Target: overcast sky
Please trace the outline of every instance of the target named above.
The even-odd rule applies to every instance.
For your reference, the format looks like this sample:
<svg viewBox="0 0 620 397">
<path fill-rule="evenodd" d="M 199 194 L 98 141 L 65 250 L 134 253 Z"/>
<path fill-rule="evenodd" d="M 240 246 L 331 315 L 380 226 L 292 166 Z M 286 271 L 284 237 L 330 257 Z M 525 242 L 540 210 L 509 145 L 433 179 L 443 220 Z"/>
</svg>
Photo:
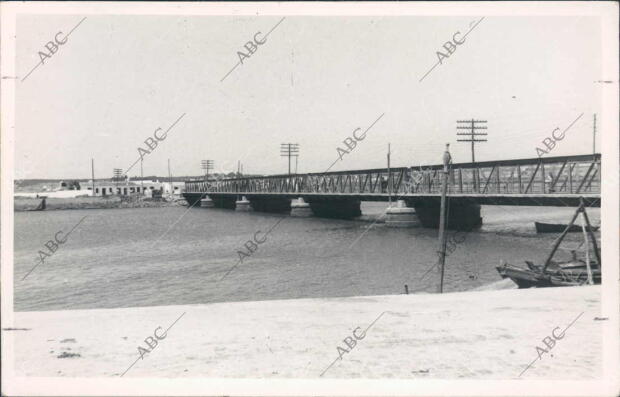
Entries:
<svg viewBox="0 0 620 397">
<path fill-rule="evenodd" d="M 450 142 L 454 162 L 470 161 L 470 144 L 456 142 L 456 119 L 488 119 L 488 142 L 477 145 L 477 161 L 536 157 L 536 146 L 557 127 L 564 129 L 583 113 L 549 155 L 589 154 L 592 150 L 592 117 L 601 107 L 601 43 L 599 19 L 591 17 L 486 17 L 467 37 L 464 43 L 420 82 L 423 75 L 438 61 L 436 53 L 458 30 L 463 35 L 479 17 L 287 17 L 270 35 L 264 44 L 221 83 L 221 79 L 238 61 L 237 51 L 258 32 L 267 33 L 281 17 L 89 16 L 71 35 L 65 45 L 25 80 L 16 84 L 16 178 L 90 178 L 90 159 L 94 157 L 96 178 L 111 177 L 113 168 L 126 169 L 139 158 L 138 150 L 159 126 L 164 130 L 185 114 L 154 151 L 144 157 L 144 175 L 167 175 L 167 159 L 171 159 L 173 175 L 199 175 L 201 159 L 214 159 L 217 171 L 234 171 L 239 159 L 249 173 L 286 173 L 286 159 L 280 158 L 279 143 L 290 142 L 300 144 L 298 172 L 322 172 L 339 156 L 336 149 L 358 127 L 364 130 L 384 114 L 358 145 L 331 169 L 338 170 L 385 167 L 388 141 L 393 147 L 393 166 L 441 163 L 444 144 Z M 39 62 L 38 52 L 58 31 L 69 32 L 84 16 L 23 16 L 18 16 L 16 69 L 22 78 Z M 140 175 L 139 164 L 128 174 Z"/>
</svg>

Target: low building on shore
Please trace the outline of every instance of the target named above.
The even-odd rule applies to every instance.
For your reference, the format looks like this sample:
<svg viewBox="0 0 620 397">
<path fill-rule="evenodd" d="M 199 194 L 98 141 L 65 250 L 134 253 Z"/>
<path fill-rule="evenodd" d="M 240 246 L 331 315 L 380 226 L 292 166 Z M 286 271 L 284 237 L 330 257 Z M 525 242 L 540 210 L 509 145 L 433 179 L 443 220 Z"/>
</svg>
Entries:
<svg viewBox="0 0 620 397">
<path fill-rule="evenodd" d="M 93 187 L 93 181 L 61 181 L 43 185 L 41 184 L 36 184 L 27 189 L 23 189 L 15 188 L 14 196 L 31 197 L 36 198 L 41 196 L 60 198 L 67 198 L 83 196 L 131 196 L 136 195 L 148 197 L 158 196 L 171 197 L 180 197 L 184 190 L 185 182 L 161 182 L 158 180 L 135 180 L 127 179 L 122 181 L 104 180 L 95 180 Z"/>
<path fill-rule="evenodd" d="M 94 196 L 123 195 L 141 195 L 149 197 L 153 196 L 155 192 L 160 192 L 160 194 L 165 195 L 180 196 L 183 190 L 184 182 L 162 182 L 150 180 L 134 181 L 127 180 L 119 183 L 113 182 L 109 182 L 101 183 L 95 182 Z"/>
</svg>

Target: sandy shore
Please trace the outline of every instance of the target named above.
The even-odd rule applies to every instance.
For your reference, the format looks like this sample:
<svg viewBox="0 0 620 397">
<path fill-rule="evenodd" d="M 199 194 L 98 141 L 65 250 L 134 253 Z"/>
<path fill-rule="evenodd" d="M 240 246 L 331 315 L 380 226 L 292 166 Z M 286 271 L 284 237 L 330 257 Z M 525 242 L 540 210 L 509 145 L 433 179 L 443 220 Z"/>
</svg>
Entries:
<svg viewBox="0 0 620 397">
<path fill-rule="evenodd" d="M 519 290 L 513 289 L 456 293 L 292 300 L 133 308 L 15 313 L 15 327 L 28 330 L 3 331 L 4 336 L 15 337 L 16 372 L 21 375 L 40 376 L 119 377 L 135 362 L 124 377 L 187 377 L 318 378 L 332 362 L 324 378 L 427 378 L 516 379 L 529 363 L 536 360 L 521 378 L 590 379 L 601 375 L 601 322 L 599 318 L 601 286 L 582 287 Z M 563 338 L 538 361 L 536 346 L 546 348 L 542 341 L 557 327 L 556 336 L 576 319 Z M 174 323 L 165 336 L 152 351 L 139 360 L 138 346 L 148 348 L 143 339 L 153 335 L 156 327 L 158 336 Z M 371 325 L 363 339 L 339 360 L 337 346 L 349 350 L 343 341 L 358 327 L 357 336 Z"/>
<path fill-rule="evenodd" d="M 99 197 L 84 197 L 62 198 L 48 197 L 46 200 L 46 211 L 53 210 L 86 209 L 132 208 L 159 207 L 175 206 L 188 204 L 184 200 L 172 201 L 144 199 L 140 201 L 134 200 L 123 200 L 117 196 Z M 42 198 L 21 197 L 17 195 L 14 199 L 14 211 L 34 211 L 41 204 Z"/>
</svg>

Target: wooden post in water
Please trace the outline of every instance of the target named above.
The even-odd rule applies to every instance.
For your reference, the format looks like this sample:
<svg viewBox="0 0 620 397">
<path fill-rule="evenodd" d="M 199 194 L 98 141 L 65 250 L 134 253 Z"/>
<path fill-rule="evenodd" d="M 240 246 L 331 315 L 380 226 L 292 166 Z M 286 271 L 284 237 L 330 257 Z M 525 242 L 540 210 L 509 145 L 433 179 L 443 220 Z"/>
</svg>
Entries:
<svg viewBox="0 0 620 397">
<path fill-rule="evenodd" d="M 387 163 L 388 173 L 388 193 L 389 207 L 391 207 L 391 201 L 392 183 L 390 164 L 390 143 L 388 143 Z"/>
<path fill-rule="evenodd" d="M 174 193 L 174 191 L 172 179 L 170 165 L 170 159 L 168 159 L 168 169 L 169 179 L 170 193 L 170 197 L 173 197 Z"/>
<path fill-rule="evenodd" d="M 596 239 L 596 238 L 592 229 L 592 226 L 589 220 L 587 213 L 584 207 L 583 216 L 584 218 L 587 226 L 587 230 L 592 242 L 594 252 L 598 262 L 599 266 L 602 266 L 601 257 L 600 258 L 600 253 Z"/>
<path fill-rule="evenodd" d="M 596 114 L 594 114 L 593 121 L 593 137 L 592 148 L 593 154 L 596 154 L 595 148 L 596 146 Z"/>
<path fill-rule="evenodd" d="M 439 254 L 440 276 L 439 293 L 443 293 L 444 268 L 445 266 L 446 238 L 445 228 L 447 220 L 446 219 L 446 200 L 448 177 L 448 169 L 451 157 L 449 151 L 449 144 L 446 144 L 446 150 L 443 156 L 443 175 L 441 197 L 439 228 Z"/>
<path fill-rule="evenodd" d="M 586 224 L 583 210 L 581 213 L 582 217 L 581 218 L 581 225 L 583 234 L 585 241 L 585 251 L 586 261 L 587 277 L 587 281 L 589 285 L 593 285 L 592 271 L 591 271 L 589 250 L 589 239 L 588 234 L 586 231 Z"/>
<path fill-rule="evenodd" d="M 553 245 L 550 253 L 544 264 L 542 271 L 544 273 L 546 269 L 550 264 L 552 259 L 560 244 L 568 232 L 583 209 L 583 201 L 581 198 L 579 208 L 575 212 L 571 220 L 565 229 L 562 233 L 556 240 Z"/>
<path fill-rule="evenodd" d="M 91 158 L 91 164 L 92 182 L 92 196 L 95 196 L 95 184 L 94 167 L 94 160 L 95 159 Z"/>
</svg>

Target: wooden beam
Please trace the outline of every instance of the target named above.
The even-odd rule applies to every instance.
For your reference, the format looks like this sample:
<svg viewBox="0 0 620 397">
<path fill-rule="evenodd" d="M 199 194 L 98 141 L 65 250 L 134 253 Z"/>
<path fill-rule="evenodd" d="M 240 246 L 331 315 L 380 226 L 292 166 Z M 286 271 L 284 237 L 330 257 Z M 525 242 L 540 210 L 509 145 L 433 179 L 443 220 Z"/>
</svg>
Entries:
<svg viewBox="0 0 620 397">
<path fill-rule="evenodd" d="M 419 186 L 424 183 L 424 181 L 425 177 L 424 172 L 420 172 L 421 176 L 419 179 L 418 177 L 416 182 L 414 182 L 414 188 L 412 192 L 412 193 L 416 193 L 419 189 Z"/>
<path fill-rule="evenodd" d="M 577 217 L 583 209 L 583 199 L 581 202 L 568 225 L 562 233 L 556 240 L 553 245 L 550 253 L 544 264 L 542 271 L 544 273 L 546 269 L 549 265 L 557 249 L 564 238 L 574 223 Z"/>
<path fill-rule="evenodd" d="M 496 175 L 497 193 L 499 194 L 501 193 L 500 182 L 500 167 L 498 164 L 496 171 Z"/>
<path fill-rule="evenodd" d="M 600 254 L 597 243 L 596 238 L 592 229 L 592 226 L 589 220 L 589 218 L 586 212 L 584 207 L 582 212 L 587 224 L 588 228 L 588 234 L 589 234 L 592 241 L 594 251 L 598 261 L 599 266 L 601 267 L 601 272 L 602 270 L 602 264 Z M 583 203 L 583 198 L 582 201 Z"/>
<path fill-rule="evenodd" d="M 528 193 L 530 188 L 537 173 L 540 166 L 540 163 L 538 163 L 535 170 L 534 171 L 527 186 L 525 190 L 525 194 L 527 194 Z"/>
<path fill-rule="evenodd" d="M 400 170 L 398 174 L 398 180 L 396 185 L 394 188 L 394 194 L 398 193 L 398 191 L 402 182 L 404 175 L 404 169 L 402 170 Z"/>
<path fill-rule="evenodd" d="M 589 175 L 591 171 L 594 166 L 595 162 L 592 162 L 585 175 L 582 179 L 580 184 L 576 192 L 576 194 L 580 193 L 581 189 L 583 186 Z"/>
<path fill-rule="evenodd" d="M 557 183 L 567 163 L 567 161 L 564 161 L 557 175 L 552 182 L 551 187 L 550 185 L 550 190 L 554 190 Z"/>
<path fill-rule="evenodd" d="M 585 190 L 587 190 L 591 188 L 591 185 L 594 179 L 598 173 L 598 164 L 597 164 L 592 175 L 589 180 L 585 188 Z"/>
<path fill-rule="evenodd" d="M 370 174 L 368 173 L 366 174 L 365 175 L 364 182 L 360 189 L 360 193 L 363 193 L 369 178 Z"/>
<path fill-rule="evenodd" d="M 494 166 L 493 166 L 486 180 L 484 188 L 482 192 L 483 194 L 486 193 L 487 188 L 489 184 L 491 178 L 496 167 Z"/>
<path fill-rule="evenodd" d="M 428 186 L 429 188 L 428 193 L 430 193 L 432 192 L 432 188 L 434 180 L 437 174 L 437 170 L 433 170 L 433 172 L 432 179 L 429 172 L 429 181 Z"/>
<path fill-rule="evenodd" d="M 544 195 L 546 192 L 546 185 L 545 174 L 545 170 L 544 163 L 542 163 L 541 166 L 541 190 Z"/>
</svg>

